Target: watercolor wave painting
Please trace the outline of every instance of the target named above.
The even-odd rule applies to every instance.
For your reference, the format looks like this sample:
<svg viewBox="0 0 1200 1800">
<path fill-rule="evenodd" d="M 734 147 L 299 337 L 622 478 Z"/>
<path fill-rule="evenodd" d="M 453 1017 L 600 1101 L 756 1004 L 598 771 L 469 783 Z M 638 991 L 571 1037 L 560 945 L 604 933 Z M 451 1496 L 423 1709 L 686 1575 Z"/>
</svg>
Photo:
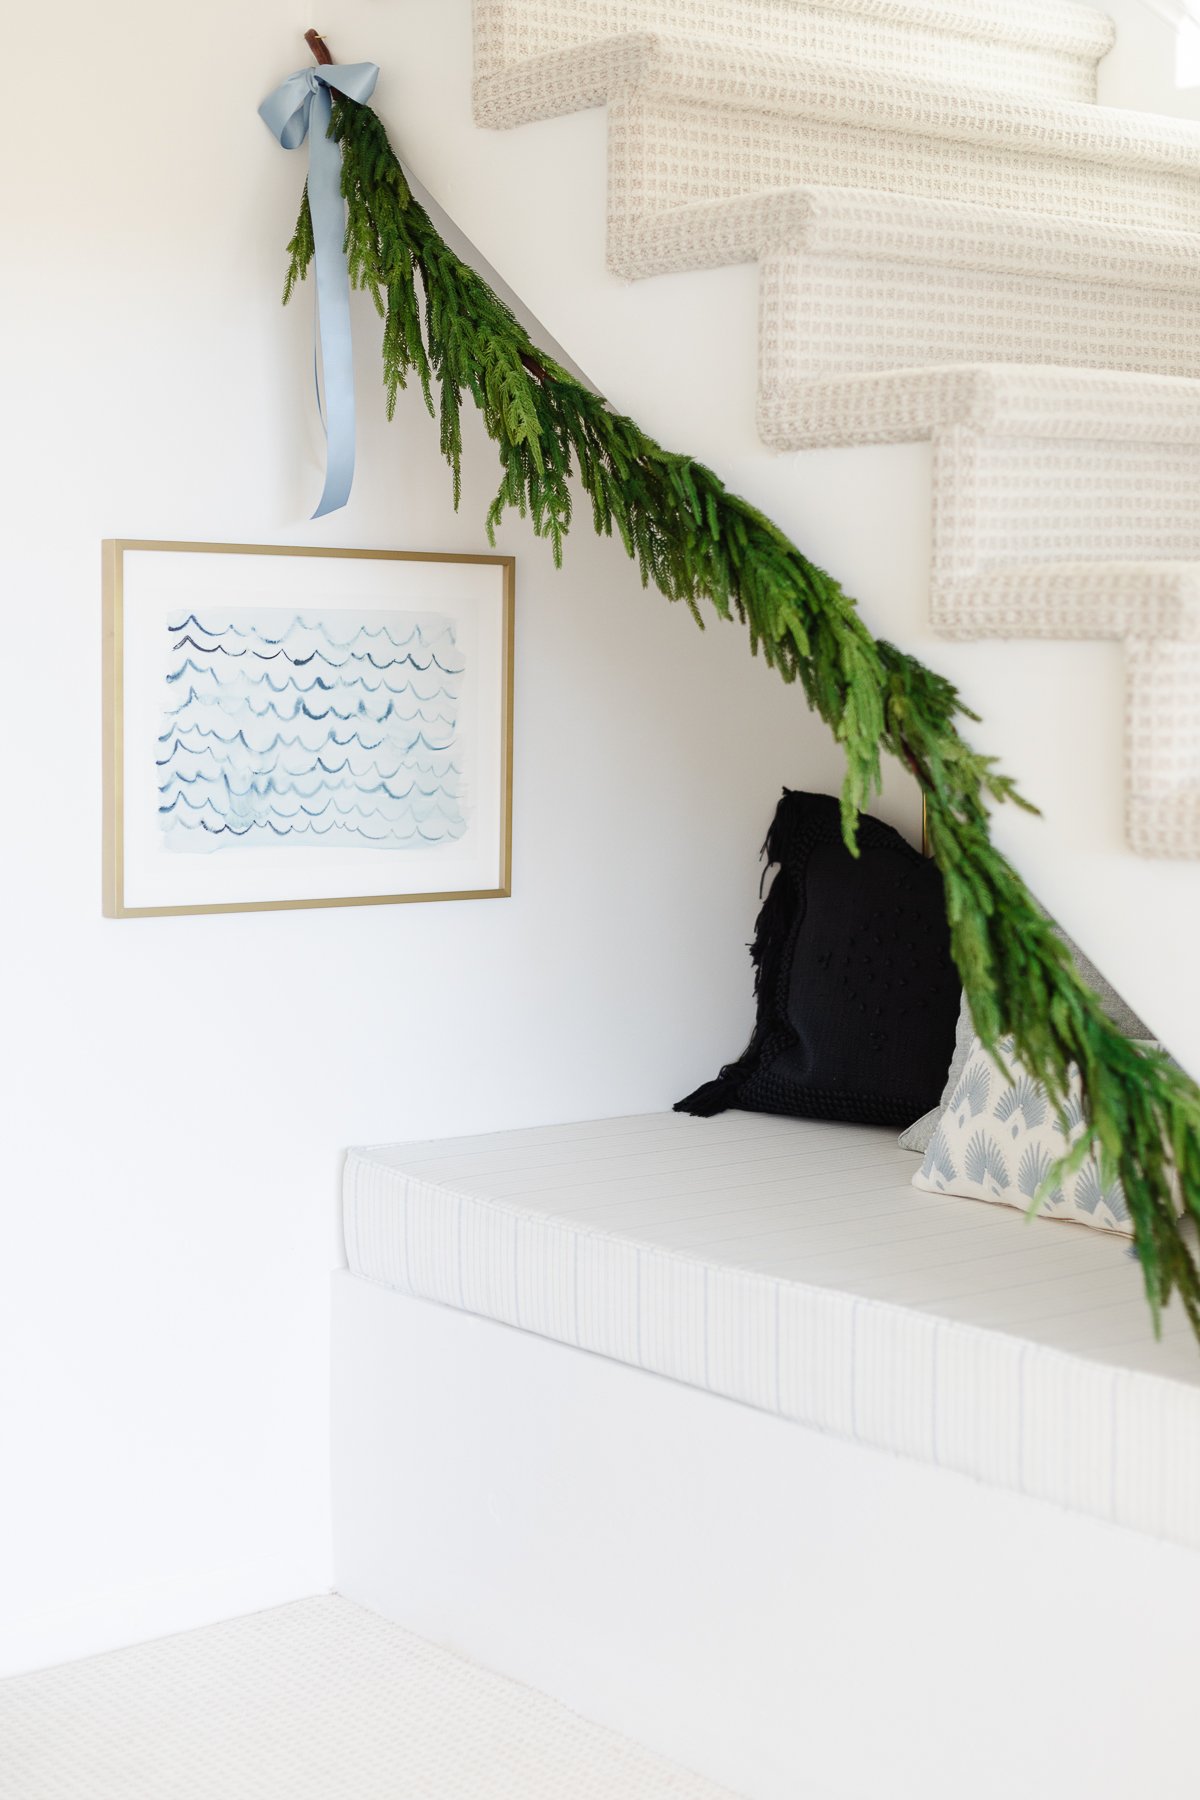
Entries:
<svg viewBox="0 0 1200 1800">
<path fill-rule="evenodd" d="M 238 608 L 181 610 L 169 616 L 164 707 L 155 756 L 159 822 L 165 847 L 171 851 L 211 853 L 245 847 L 315 847 L 374 850 L 428 849 L 460 839 L 466 830 L 459 708 L 466 665 L 451 620 L 431 614 Z"/>
</svg>

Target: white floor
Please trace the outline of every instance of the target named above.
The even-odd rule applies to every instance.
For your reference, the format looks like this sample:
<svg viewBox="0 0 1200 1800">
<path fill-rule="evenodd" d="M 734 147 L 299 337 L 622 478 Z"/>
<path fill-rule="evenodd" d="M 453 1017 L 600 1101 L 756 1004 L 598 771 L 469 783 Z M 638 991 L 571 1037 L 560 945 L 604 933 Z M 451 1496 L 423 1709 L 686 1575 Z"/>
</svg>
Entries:
<svg viewBox="0 0 1200 1800">
<path fill-rule="evenodd" d="M 725 1791 L 571 1712 L 546 1696 L 487 1672 L 334 1595 L 321 1597 L 0 1683 L 0 1800 L 543 1800 L 731 1800 Z"/>
</svg>

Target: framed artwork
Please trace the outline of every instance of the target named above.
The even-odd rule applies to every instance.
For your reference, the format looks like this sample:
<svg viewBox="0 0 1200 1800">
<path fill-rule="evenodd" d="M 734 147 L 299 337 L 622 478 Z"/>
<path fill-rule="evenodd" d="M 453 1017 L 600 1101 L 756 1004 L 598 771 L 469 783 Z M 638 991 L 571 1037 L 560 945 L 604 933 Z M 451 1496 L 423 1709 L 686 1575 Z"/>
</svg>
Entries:
<svg viewBox="0 0 1200 1800">
<path fill-rule="evenodd" d="M 510 893 L 514 561 L 500 556 L 115 540 L 104 543 L 104 912 L 117 917 L 500 897 Z"/>
</svg>

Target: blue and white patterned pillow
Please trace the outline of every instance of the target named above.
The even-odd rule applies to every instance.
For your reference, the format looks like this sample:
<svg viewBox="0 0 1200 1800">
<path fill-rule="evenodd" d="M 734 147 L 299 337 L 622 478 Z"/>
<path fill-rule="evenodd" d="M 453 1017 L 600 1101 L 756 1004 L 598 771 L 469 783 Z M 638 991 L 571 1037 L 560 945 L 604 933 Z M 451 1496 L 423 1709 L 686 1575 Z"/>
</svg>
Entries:
<svg viewBox="0 0 1200 1800">
<path fill-rule="evenodd" d="M 1025 1070 L 1014 1054 L 1012 1038 L 1002 1040 L 997 1048 L 1010 1075 L 1007 1079 L 975 1037 L 956 1086 L 945 1107 L 912 1185 L 920 1188 L 1028 1209 L 1054 1166 L 1078 1140 L 1084 1128 L 1081 1083 L 1075 1069 L 1061 1116 L 1052 1104 L 1045 1088 Z M 1133 1230 L 1122 1185 L 1114 1172 L 1103 1170 L 1094 1155 L 1052 1189 L 1040 1205 L 1041 1214 L 1131 1235 Z"/>
<path fill-rule="evenodd" d="M 923 1155 L 927 1150 L 942 1113 L 960 1078 L 974 1040 L 974 1026 L 965 993 L 961 1002 L 953 1054 L 939 1103 L 906 1128 L 898 1140 L 901 1147 Z M 1138 1042 L 1150 1041 L 1149 1029 L 1132 1010 L 1101 973 L 1059 926 L 1050 921 L 1052 929 L 1065 945 L 1083 984 L 1092 990 L 1109 1020 L 1124 1035 Z"/>
</svg>

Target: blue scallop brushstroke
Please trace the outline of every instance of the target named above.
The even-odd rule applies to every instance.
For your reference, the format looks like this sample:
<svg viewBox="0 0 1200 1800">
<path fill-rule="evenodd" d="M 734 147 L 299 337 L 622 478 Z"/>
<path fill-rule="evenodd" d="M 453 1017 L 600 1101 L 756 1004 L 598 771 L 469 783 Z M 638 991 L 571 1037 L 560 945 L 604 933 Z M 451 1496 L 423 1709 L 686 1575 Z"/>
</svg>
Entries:
<svg viewBox="0 0 1200 1800">
<path fill-rule="evenodd" d="M 166 849 L 195 854 L 229 853 L 243 847 L 353 847 L 368 850 L 423 849 L 461 839 L 467 828 L 458 722 L 465 666 L 452 621 L 442 616 L 342 612 L 326 618 L 274 609 L 191 610 L 166 622 L 162 724 L 154 754 L 159 824 Z"/>
</svg>

